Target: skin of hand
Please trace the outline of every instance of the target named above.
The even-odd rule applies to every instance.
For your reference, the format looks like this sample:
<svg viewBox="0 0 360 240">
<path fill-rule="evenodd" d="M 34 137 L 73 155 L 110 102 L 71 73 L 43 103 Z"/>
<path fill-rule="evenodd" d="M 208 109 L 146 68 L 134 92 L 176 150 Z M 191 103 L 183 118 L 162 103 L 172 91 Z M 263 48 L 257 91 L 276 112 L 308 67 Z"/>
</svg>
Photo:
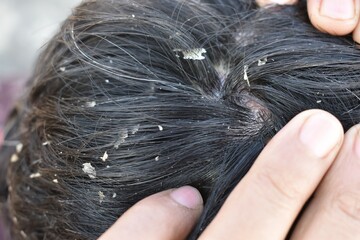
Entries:
<svg viewBox="0 0 360 240">
<path fill-rule="evenodd" d="M 312 199 L 296 226 L 291 239 L 360 239 L 360 216 L 359 212 L 360 194 L 360 140 L 360 125 L 354 126 L 344 135 L 340 122 L 333 115 L 321 110 L 308 110 L 294 117 L 267 145 L 261 153 L 248 173 L 234 189 L 227 199 L 214 219 L 199 238 L 201 240 L 224 239 L 284 239 L 307 200 L 313 195 Z M 106 232 L 101 236 L 99 240 L 128 239 L 185 239 L 200 216 L 203 206 L 203 201 L 198 191 L 190 186 L 186 186 L 178 189 L 171 189 L 148 197 L 138 203 L 131 208 Z"/>
<path fill-rule="evenodd" d="M 359 19 L 360 13 L 360 0 L 308 0 L 307 2 L 309 18 L 314 26 L 321 31 L 334 35 L 346 35 L 352 33 L 354 41 L 360 43 L 360 23 Z M 262 7 L 273 4 L 296 4 L 297 0 L 256 0 L 257 4 Z"/>
<path fill-rule="evenodd" d="M 341 125 L 335 117 L 321 110 L 309 110 L 298 115 L 283 128 L 269 143 L 264 149 L 249 172 L 231 193 L 215 218 L 200 237 L 200 240 L 223 239 L 284 239 L 306 201 L 313 195 L 312 199 L 302 215 L 290 239 L 360 239 L 360 168 L 360 125 L 354 126 L 344 135 Z M 172 189 L 148 197 L 132 207 L 105 233 L 101 236 L 99 240 L 126 239 L 185 239 L 200 215 L 203 207 L 203 201 L 198 191 L 189 185 L 178 189 Z M 308 14 L 313 25 L 321 31 L 334 35 L 344 35 L 352 33 L 355 41 L 360 42 L 360 0 L 308 0 Z M 258 5 L 262 7 L 272 4 L 296 4 L 297 0 L 257 0 Z"/>
</svg>

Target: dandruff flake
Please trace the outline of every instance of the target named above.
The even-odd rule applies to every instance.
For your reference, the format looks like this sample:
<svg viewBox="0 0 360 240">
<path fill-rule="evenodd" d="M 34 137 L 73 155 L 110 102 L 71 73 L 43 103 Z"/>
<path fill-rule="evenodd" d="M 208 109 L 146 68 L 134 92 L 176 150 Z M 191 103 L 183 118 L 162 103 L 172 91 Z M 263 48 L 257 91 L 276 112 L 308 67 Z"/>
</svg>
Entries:
<svg viewBox="0 0 360 240">
<path fill-rule="evenodd" d="M 243 77 L 245 81 L 246 81 L 248 86 L 250 87 L 250 84 L 247 72 L 248 68 L 248 66 L 246 65 L 244 65 L 244 77 Z"/>
<path fill-rule="evenodd" d="M 201 60 L 205 59 L 205 56 L 202 55 L 206 53 L 206 50 L 203 48 L 194 48 L 192 49 L 175 49 L 172 51 L 177 52 L 182 52 L 183 56 L 183 59 L 194 60 Z M 177 57 L 179 56 L 177 55 L 176 55 Z"/>
<path fill-rule="evenodd" d="M 22 143 L 18 143 L 16 146 L 16 153 L 20 153 L 22 151 L 23 145 Z"/>
<path fill-rule="evenodd" d="M 88 107 L 95 107 L 96 106 L 96 102 L 94 101 L 89 101 L 91 102 L 86 102 L 85 106 Z"/>
<path fill-rule="evenodd" d="M 101 191 L 98 192 L 99 198 L 99 202 L 102 203 L 104 201 L 105 197 L 104 193 Z"/>
<path fill-rule="evenodd" d="M 105 162 L 108 158 L 108 155 L 106 150 L 102 157 L 100 157 L 101 160 Z"/>
<path fill-rule="evenodd" d="M 18 161 L 19 159 L 18 155 L 17 154 L 13 154 L 11 157 L 10 162 L 14 163 Z"/>
<path fill-rule="evenodd" d="M 135 134 L 139 131 L 140 125 L 138 124 L 132 128 L 131 133 L 132 134 L 134 135 Z"/>
<path fill-rule="evenodd" d="M 91 179 L 95 179 L 96 177 L 96 172 L 95 168 L 90 164 L 92 163 L 84 163 L 83 166 L 82 171 L 87 174 L 88 174 L 88 175 Z"/>
<path fill-rule="evenodd" d="M 128 138 L 129 134 L 128 136 L 128 132 L 127 129 L 122 129 L 121 131 L 120 129 L 119 136 L 119 137 L 117 141 L 115 142 L 114 147 L 116 149 L 118 149 L 120 145 L 120 144 L 125 143 L 125 139 Z"/>
<path fill-rule="evenodd" d="M 31 178 L 36 178 L 41 177 L 41 174 L 39 173 L 34 173 L 29 176 Z"/>
<path fill-rule="evenodd" d="M 23 238 L 27 238 L 27 234 L 22 230 L 21 229 L 20 234 L 21 234 Z"/>
<path fill-rule="evenodd" d="M 267 62 L 267 57 L 263 58 L 258 60 L 258 66 L 261 66 L 266 64 Z"/>
</svg>

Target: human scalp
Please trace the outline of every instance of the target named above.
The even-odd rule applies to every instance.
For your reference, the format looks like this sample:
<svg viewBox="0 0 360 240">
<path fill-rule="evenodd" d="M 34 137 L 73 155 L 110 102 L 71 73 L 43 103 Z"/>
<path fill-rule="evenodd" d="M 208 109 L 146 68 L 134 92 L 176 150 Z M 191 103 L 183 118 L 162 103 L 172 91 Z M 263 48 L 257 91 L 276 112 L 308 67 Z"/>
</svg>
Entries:
<svg viewBox="0 0 360 240">
<path fill-rule="evenodd" d="M 7 216 L 13 239 L 95 239 L 115 222 L 118 217 L 138 201 L 156 192 L 189 184 L 199 189 L 204 199 L 204 212 L 188 239 L 195 239 L 211 221 L 234 186 L 241 180 L 266 144 L 288 121 L 303 110 L 317 108 L 330 112 L 340 120 L 345 130 L 360 121 L 360 53 L 350 37 L 333 37 L 319 32 L 312 27 L 306 15 L 304 0 L 296 6 L 274 6 L 260 10 L 251 0 L 190 0 L 137 0 L 92 0 L 83 2 L 63 24 L 61 29 L 43 50 L 29 85 L 29 90 L 14 114 L 13 126 L 7 135 L 7 140 L 18 141 L 22 149 L 9 146 L 3 149 L 4 167 L 7 171 L 7 190 L 2 191 L 3 211 Z"/>
</svg>

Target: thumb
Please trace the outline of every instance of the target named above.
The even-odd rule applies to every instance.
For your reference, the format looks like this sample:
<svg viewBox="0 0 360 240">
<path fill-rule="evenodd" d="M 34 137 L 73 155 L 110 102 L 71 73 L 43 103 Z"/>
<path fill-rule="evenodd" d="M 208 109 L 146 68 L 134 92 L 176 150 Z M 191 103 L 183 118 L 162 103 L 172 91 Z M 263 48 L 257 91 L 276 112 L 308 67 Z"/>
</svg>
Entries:
<svg viewBox="0 0 360 240">
<path fill-rule="evenodd" d="M 176 240 L 185 239 L 192 229 L 201 214 L 203 207 L 203 201 L 201 195 L 195 188 L 189 186 L 185 186 L 180 188 L 167 190 L 150 196 L 140 201 L 123 214 L 114 224 L 111 228 L 106 231 L 98 240 L 109 240 L 126 239 L 133 240 L 137 239 L 162 240 Z"/>
<path fill-rule="evenodd" d="M 256 0 L 256 2 L 260 7 L 264 7 L 268 5 L 276 4 L 283 5 L 292 5 L 296 3 L 297 3 L 298 0 Z"/>
<path fill-rule="evenodd" d="M 343 1 L 335 0 L 320 1 L 318 0 L 308 0 L 307 5 L 308 9 L 309 17 L 313 25 L 321 31 L 329 33 L 333 35 L 345 35 L 350 33 L 354 31 L 357 27 L 359 21 L 360 1 L 358 0 L 341 0 Z M 355 40 L 358 40 L 356 36 L 354 36 Z"/>
</svg>

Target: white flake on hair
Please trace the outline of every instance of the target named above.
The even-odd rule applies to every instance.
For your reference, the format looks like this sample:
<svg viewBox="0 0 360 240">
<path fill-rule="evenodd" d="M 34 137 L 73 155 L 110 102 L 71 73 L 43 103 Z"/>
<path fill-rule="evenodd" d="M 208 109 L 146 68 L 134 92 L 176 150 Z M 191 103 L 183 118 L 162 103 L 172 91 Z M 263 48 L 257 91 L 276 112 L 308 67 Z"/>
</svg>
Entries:
<svg viewBox="0 0 360 240">
<path fill-rule="evenodd" d="M 18 143 L 16 146 L 16 153 L 20 153 L 22 151 L 23 145 L 22 143 Z"/>
<path fill-rule="evenodd" d="M 138 124 L 132 128 L 131 133 L 132 134 L 133 134 L 137 133 L 140 127 L 140 125 Z"/>
<path fill-rule="evenodd" d="M 82 170 L 83 170 L 84 173 L 88 174 L 88 175 L 91 179 L 95 179 L 96 177 L 96 172 L 95 168 L 90 164 L 92 163 L 86 163 L 82 164 L 83 166 Z"/>
<path fill-rule="evenodd" d="M 41 144 L 44 146 L 46 146 L 50 144 L 51 142 L 50 141 L 46 141 Z"/>
<path fill-rule="evenodd" d="M 23 238 L 27 238 L 27 234 L 22 230 L 21 229 L 20 233 Z"/>
<path fill-rule="evenodd" d="M 115 193 L 113 193 L 112 198 L 116 198 L 117 194 Z"/>
<path fill-rule="evenodd" d="M 318 103 L 318 104 L 322 102 L 322 100 L 317 100 L 316 103 Z"/>
<path fill-rule="evenodd" d="M 58 183 L 58 180 L 57 179 L 53 179 L 54 184 L 55 183 Z"/>
<path fill-rule="evenodd" d="M 98 192 L 99 198 L 99 202 L 102 203 L 104 201 L 105 197 L 104 193 L 101 191 Z"/>
<path fill-rule="evenodd" d="M 109 80 L 107 79 L 105 79 L 105 83 L 109 83 Z M 111 61 L 112 61 L 112 60 L 111 59 Z"/>
<path fill-rule="evenodd" d="M 106 150 L 102 157 L 100 157 L 101 160 L 105 162 L 108 158 L 108 155 Z"/>
<path fill-rule="evenodd" d="M 10 157 L 10 162 L 14 163 L 18 161 L 19 159 L 18 155 L 16 154 L 12 154 L 11 159 Z"/>
<path fill-rule="evenodd" d="M 126 129 L 122 129 L 121 131 L 120 129 L 119 135 L 119 139 L 115 142 L 114 147 L 116 149 L 118 149 L 120 144 L 124 143 L 126 138 L 128 138 L 128 131 Z"/>
<path fill-rule="evenodd" d="M 244 79 L 247 83 L 250 88 L 250 84 L 249 79 L 247 74 L 248 66 L 246 65 L 244 65 L 244 78 L 243 76 Z"/>
<path fill-rule="evenodd" d="M 267 57 L 262 58 L 264 59 L 259 59 L 258 62 L 258 66 L 261 66 L 266 64 L 267 62 Z"/>
<path fill-rule="evenodd" d="M 205 56 L 201 55 L 207 52 L 206 51 L 204 48 L 194 48 L 192 49 L 175 49 L 172 51 L 177 52 L 182 52 L 183 56 L 183 59 L 196 60 L 201 60 L 205 59 Z M 176 57 L 179 57 L 178 53 L 177 55 L 176 53 Z"/>
<path fill-rule="evenodd" d="M 62 72 L 63 72 L 67 69 L 65 67 L 61 67 L 58 69 Z"/>
<path fill-rule="evenodd" d="M 89 101 L 91 102 L 86 102 L 85 106 L 88 107 L 95 107 L 96 106 L 96 102 L 94 101 Z"/>
<path fill-rule="evenodd" d="M 159 131 L 163 131 L 163 127 L 160 125 L 158 125 Z"/>
<path fill-rule="evenodd" d="M 158 161 L 159 160 L 159 156 L 156 156 L 155 159 L 155 161 Z"/>
<path fill-rule="evenodd" d="M 135 15 L 134 14 L 130 15 L 134 18 L 135 18 Z"/>
<path fill-rule="evenodd" d="M 29 176 L 31 178 L 36 178 L 41 177 L 41 175 L 38 171 L 38 173 L 34 173 Z"/>
</svg>

